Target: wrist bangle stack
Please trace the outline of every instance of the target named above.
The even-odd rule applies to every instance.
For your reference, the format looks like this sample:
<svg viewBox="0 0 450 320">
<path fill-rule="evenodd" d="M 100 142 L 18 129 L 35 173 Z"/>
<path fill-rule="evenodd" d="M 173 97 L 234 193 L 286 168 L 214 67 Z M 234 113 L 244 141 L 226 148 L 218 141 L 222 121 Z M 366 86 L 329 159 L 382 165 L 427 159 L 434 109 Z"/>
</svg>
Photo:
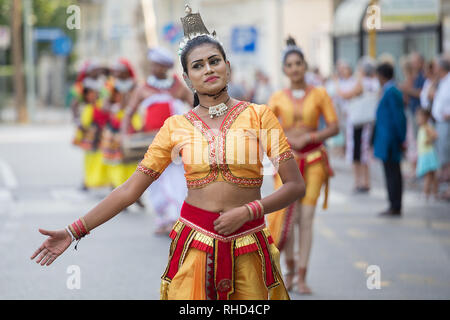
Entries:
<svg viewBox="0 0 450 320">
<path fill-rule="evenodd" d="M 264 208 L 260 200 L 256 200 L 245 205 L 248 210 L 249 210 L 250 220 L 252 220 L 259 219 L 264 217 Z"/>
<path fill-rule="evenodd" d="M 83 218 L 81 218 L 79 219 L 67 227 L 71 232 L 72 236 L 77 240 L 79 240 L 86 235 L 90 233 L 89 232 L 86 224 Z"/>
</svg>

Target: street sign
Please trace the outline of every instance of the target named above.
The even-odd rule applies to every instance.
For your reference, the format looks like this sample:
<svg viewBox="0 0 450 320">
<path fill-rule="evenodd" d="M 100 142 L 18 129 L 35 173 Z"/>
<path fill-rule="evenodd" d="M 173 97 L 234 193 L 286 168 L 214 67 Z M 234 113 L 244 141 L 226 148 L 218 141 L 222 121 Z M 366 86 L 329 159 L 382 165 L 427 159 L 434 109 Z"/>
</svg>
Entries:
<svg viewBox="0 0 450 320">
<path fill-rule="evenodd" d="M 162 30 L 164 39 L 171 43 L 172 44 L 179 42 L 183 36 L 183 31 L 181 27 L 181 25 L 170 22 L 165 25 Z"/>
<path fill-rule="evenodd" d="M 57 28 L 35 28 L 33 31 L 33 39 L 36 41 L 52 41 L 65 35 L 63 31 L 61 29 Z"/>
<path fill-rule="evenodd" d="M 72 48 L 72 42 L 71 38 L 67 36 L 63 36 L 56 39 L 52 42 L 52 50 L 55 55 L 60 55 L 65 56 L 69 54 L 71 52 Z"/>
<path fill-rule="evenodd" d="M 10 29 L 8 26 L 0 26 L 0 50 L 4 50 L 9 48 L 11 40 Z"/>
<path fill-rule="evenodd" d="M 236 53 L 255 53 L 257 48 L 258 33 L 256 28 L 252 26 L 238 26 L 233 28 L 231 34 L 231 43 L 232 51 Z"/>
</svg>

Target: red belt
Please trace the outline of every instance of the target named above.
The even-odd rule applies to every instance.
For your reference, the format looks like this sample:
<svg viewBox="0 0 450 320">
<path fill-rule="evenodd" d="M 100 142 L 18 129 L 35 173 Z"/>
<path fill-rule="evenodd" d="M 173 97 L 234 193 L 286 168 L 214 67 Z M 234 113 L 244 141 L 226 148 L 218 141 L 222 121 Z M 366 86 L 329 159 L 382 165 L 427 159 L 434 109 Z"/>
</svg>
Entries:
<svg viewBox="0 0 450 320">
<path fill-rule="evenodd" d="M 252 234 L 255 238 L 257 245 L 257 249 L 263 259 L 266 286 L 269 288 L 279 284 L 273 268 L 272 258 L 269 252 L 269 240 L 262 231 L 265 227 L 265 223 L 263 218 L 245 223 L 240 229 L 228 236 L 224 236 L 217 233 L 214 229 L 214 221 L 218 218 L 220 214 L 216 212 L 207 211 L 184 202 L 179 220 L 185 225 L 175 234 L 171 234 L 173 237 L 168 265 L 162 278 L 170 282 L 179 270 L 188 249 L 191 245 L 193 241 L 194 233 L 199 232 L 215 239 L 212 252 L 208 257 L 208 265 L 206 269 L 210 269 L 210 273 L 211 283 L 206 283 L 207 298 L 212 299 L 227 300 L 234 291 L 235 240 L 240 237 Z"/>
</svg>

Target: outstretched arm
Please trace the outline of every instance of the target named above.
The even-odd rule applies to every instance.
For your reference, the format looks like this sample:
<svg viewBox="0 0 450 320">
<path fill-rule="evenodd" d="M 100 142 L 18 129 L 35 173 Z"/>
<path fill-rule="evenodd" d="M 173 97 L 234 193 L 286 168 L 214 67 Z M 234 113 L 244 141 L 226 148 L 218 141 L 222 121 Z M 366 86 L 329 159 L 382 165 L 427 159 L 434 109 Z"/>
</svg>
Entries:
<svg viewBox="0 0 450 320">
<path fill-rule="evenodd" d="M 89 230 L 93 230 L 93 229 L 109 220 L 139 199 L 143 193 L 153 181 L 153 178 L 139 171 L 135 171 L 132 175 L 126 182 L 115 189 L 103 200 L 83 217 Z"/>
<path fill-rule="evenodd" d="M 127 207 L 132 204 L 137 200 L 153 181 L 155 179 L 137 170 L 125 183 L 115 189 L 103 200 L 83 217 L 89 231 L 108 221 Z M 39 248 L 35 251 L 31 257 L 32 260 L 39 255 L 38 259 L 35 260 L 42 265 L 49 265 L 69 247 L 72 241 L 72 237 L 65 229 L 54 231 L 39 229 L 40 233 L 48 237 Z"/>
</svg>

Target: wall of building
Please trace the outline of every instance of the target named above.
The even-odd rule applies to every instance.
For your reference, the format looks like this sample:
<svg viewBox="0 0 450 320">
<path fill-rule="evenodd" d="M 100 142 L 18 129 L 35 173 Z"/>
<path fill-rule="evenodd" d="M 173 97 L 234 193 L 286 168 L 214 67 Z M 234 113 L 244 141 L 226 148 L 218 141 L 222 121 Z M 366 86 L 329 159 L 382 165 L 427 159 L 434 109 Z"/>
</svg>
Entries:
<svg viewBox="0 0 450 320">
<path fill-rule="evenodd" d="M 145 77 L 147 65 L 146 54 L 148 45 L 147 41 L 146 26 L 142 9 L 142 0 L 128 0 L 125 2 L 121 0 L 103 0 L 105 1 L 84 2 L 80 5 L 81 9 L 81 29 L 79 30 L 78 39 L 75 49 L 78 57 L 78 63 L 77 67 L 81 67 L 84 62 L 90 60 L 94 60 L 104 64 L 112 64 L 119 58 L 124 57 L 128 59 L 136 70 L 139 77 Z"/>
<path fill-rule="evenodd" d="M 315 66 L 324 74 L 330 74 L 332 67 L 332 49 L 331 30 L 333 21 L 334 7 L 333 1 L 325 0 L 285 0 L 283 8 L 283 34 L 288 35 L 292 35 L 296 40 L 298 45 L 304 50 L 307 61 L 311 67 Z"/>
<path fill-rule="evenodd" d="M 304 51 L 311 66 L 318 66 L 324 74 L 330 73 L 332 57 L 330 30 L 332 23 L 335 1 L 331 0 L 164 0 L 104 0 L 100 1 L 82 3 L 82 24 L 76 49 L 81 62 L 94 57 L 109 64 L 119 57 L 126 56 L 138 70 L 139 76 L 144 76 L 147 71 L 146 55 L 147 47 L 158 44 L 171 50 L 177 58 L 178 41 L 172 43 L 164 38 L 163 28 L 170 23 L 181 26 L 180 17 L 184 17 L 185 3 L 189 4 L 195 12 L 200 12 L 207 27 L 211 33 L 214 29 L 224 45 L 233 69 L 233 75 L 237 81 L 249 85 L 253 83 L 256 69 L 260 69 L 270 76 L 272 84 L 277 88 L 287 84 L 282 72 L 281 55 L 286 37 L 290 34 L 295 38 Z M 232 50 L 232 28 L 251 26 L 256 28 L 258 35 L 255 51 L 250 53 L 236 52 Z M 181 67 L 177 62 L 175 71 L 181 75 Z M 153 8 L 154 12 L 143 12 L 143 8 Z M 152 30 L 148 30 L 149 17 L 156 20 L 150 22 Z"/>
</svg>

